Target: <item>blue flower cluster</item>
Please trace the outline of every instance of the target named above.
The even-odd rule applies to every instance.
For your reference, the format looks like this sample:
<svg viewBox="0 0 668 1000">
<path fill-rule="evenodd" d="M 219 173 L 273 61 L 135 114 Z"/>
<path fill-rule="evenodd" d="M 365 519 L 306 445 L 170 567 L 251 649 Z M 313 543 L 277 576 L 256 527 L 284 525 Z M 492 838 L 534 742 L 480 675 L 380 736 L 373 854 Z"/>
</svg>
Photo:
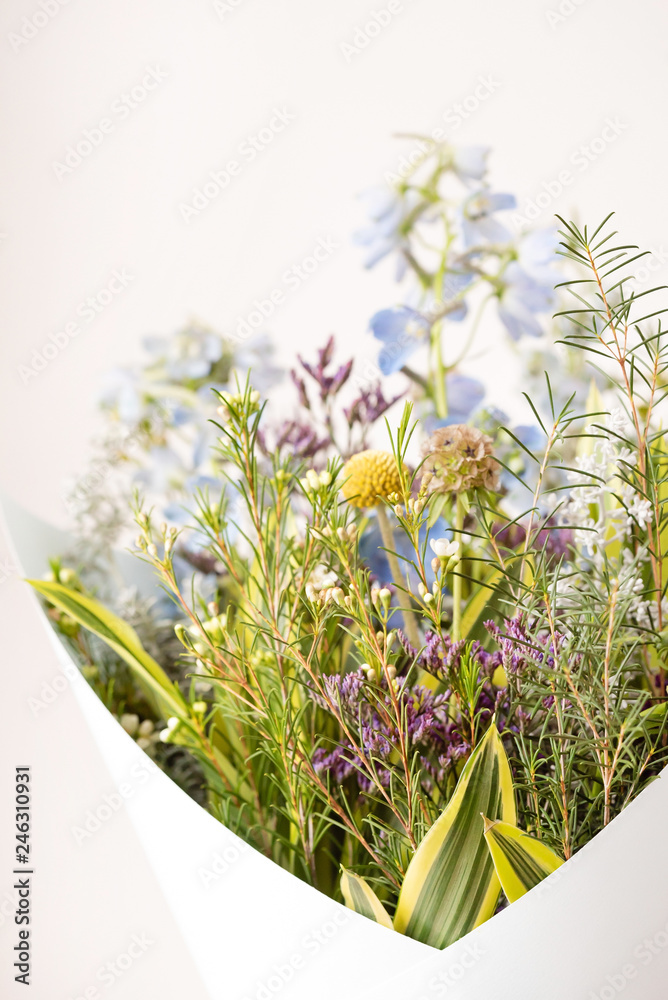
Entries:
<svg viewBox="0 0 668 1000">
<path fill-rule="evenodd" d="M 445 337 L 449 323 L 464 323 L 470 316 L 474 302 L 478 306 L 469 336 L 468 349 L 487 301 L 494 301 L 498 318 L 512 341 L 544 335 L 546 317 L 554 305 L 554 287 L 560 276 L 555 266 L 556 229 L 543 229 L 516 236 L 509 228 L 504 216 L 517 205 L 513 194 L 492 191 L 487 176 L 487 149 L 481 146 L 458 150 L 447 144 L 437 146 L 414 173 L 394 188 L 368 193 L 371 223 L 355 236 L 368 250 L 365 266 L 371 267 L 392 253 L 398 258 L 397 279 L 412 278 L 403 304 L 376 311 L 370 322 L 371 333 L 382 343 L 377 365 L 384 376 L 401 370 L 418 381 L 426 380 L 428 395 L 437 399 L 437 381 L 445 379 L 444 404 L 437 415 L 450 423 L 467 421 L 480 407 L 486 391 L 481 382 L 458 371 L 468 351 L 447 365 L 442 357 L 442 338 L 460 344 L 467 336 Z M 427 374 L 412 371 L 408 363 L 422 347 L 429 360 Z"/>
</svg>

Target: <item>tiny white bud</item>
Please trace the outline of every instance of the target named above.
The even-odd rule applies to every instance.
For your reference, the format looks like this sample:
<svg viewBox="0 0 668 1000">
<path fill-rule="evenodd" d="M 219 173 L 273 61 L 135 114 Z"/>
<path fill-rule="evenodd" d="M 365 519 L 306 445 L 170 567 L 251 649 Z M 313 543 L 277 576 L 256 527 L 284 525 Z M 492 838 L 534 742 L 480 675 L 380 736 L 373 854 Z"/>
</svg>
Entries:
<svg viewBox="0 0 668 1000">
<path fill-rule="evenodd" d="M 139 727 L 139 716 L 135 714 L 127 713 L 120 716 L 120 724 L 128 735 L 133 736 L 136 734 Z"/>
<path fill-rule="evenodd" d="M 379 598 L 382 604 L 385 609 L 389 608 L 390 603 L 391 599 L 391 591 L 387 588 L 382 588 L 379 592 Z"/>
<path fill-rule="evenodd" d="M 310 487 L 313 491 L 317 491 L 320 486 L 320 479 L 318 474 L 315 470 L 311 469 L 306 472 L 306 479 Z"/>
</svg>

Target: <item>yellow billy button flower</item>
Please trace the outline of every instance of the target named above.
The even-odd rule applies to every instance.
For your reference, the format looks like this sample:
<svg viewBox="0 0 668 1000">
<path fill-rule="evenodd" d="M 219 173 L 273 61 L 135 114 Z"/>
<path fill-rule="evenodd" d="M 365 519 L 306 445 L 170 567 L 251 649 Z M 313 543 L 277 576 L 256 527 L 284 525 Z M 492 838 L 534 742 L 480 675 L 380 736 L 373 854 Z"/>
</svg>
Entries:
<svg viewBox="0 0 668 1000">
<path fill-rule="evenodd" d="M 345 498 L 353 505 L 360 508 L 374 507 L 392 494 L 400 491 L 402 486 L 400 472 L 394 455 L 388 452 L 377 450 L 366 450 L 351 457 L 345 465 L 342 472 L 344 480 L 342 491 Z"/>
</svg>

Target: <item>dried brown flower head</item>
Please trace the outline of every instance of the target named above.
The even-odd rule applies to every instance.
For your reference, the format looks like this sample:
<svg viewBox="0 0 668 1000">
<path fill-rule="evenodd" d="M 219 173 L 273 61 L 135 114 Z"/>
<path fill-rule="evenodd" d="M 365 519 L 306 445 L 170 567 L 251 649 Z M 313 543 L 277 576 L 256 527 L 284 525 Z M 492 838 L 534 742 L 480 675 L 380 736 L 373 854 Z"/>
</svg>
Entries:
<svg viewBox="0 0 668 1000">
<path fill-rule="evenodd" d="M 429 493 L 459 493 L 475 489 L 483 489 L 491 492 L 499 490 L 499 465 L 492 455 L 492 439 L 477 429 L 464 424 L 456 424 L 437 429 L 422 446 L 422 453 L 425 458 L 422 468 L 421 486 Z"/>
</svg>

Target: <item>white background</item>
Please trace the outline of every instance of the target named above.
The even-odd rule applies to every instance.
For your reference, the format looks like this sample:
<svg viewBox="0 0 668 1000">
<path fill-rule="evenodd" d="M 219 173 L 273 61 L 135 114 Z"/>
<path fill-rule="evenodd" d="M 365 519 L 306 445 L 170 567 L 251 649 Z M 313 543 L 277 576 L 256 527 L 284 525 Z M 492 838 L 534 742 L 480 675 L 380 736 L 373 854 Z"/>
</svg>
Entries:
<svg viewBox="0 0 668 1000">
<path fill-rule="evenodd" d="M 377 351 L 366 331 L 369 315 L 396 300 L 391 265 L 367 273 L 349 235 L 365 221 L 357 194 L 396 168 L 407 145 L 391 138 L 397 131 L 426 132 L 444 124 L 443 114 L 474 93 L 481 77 L 494 80 L 494 93 L 449 133 L 454 141 L 492 145 L 492 177 L 497 189 L 515 191 L 521 208 L 570 164 L 577 149 L 600 136 L 607 118 L 618 119 L 626 128 L 540 216 L 539 224 L 549 223 L 553 209 L 597 222 L 614 208 L 622 235 L 660 253 L 665 233 L 666 97 L 668 9 L 660 0 L 583 0 L 578 4 L 555 0 L 516 0 L 512 3 L 403 0 L 402 10 L 365 49 L 347 59 L 341 47 L 384 1 L 346 0 L 331 4 L 300 0 L 236 0 L 237 7 L 218 13 L 212 0 L 71 0 L 16 51 L 9 38 L 40 10 L 37 0 L 5 0 L 0 11 L 3 158 L 0 164 L 0 294 L 2 353 L 0 376 L 0 466 L 4 487 L 38 513 L 61 523 L 67 516 L 60 498 L 62 478 L 82 468 L 82 453 L 95 425 L 95 399 L 103 371 L 140 357 L 139 338 L 149 332 L 169 332 L 193 316 L 226 333 L 281 281 L 282 273 L 309 253 L 320 236 L 333 236 L 341 247 L 266 323 L 285 359 L 298 347 L 314 350 L 331 331 L 363 360 Z M 178 208 L 257 131 L 267 125 L 275 107 L 285 107 L 296 119 L 189 225 Z M 24 384 L 17 371 L 76 315 L 79 303 L 105 286 L 115 268 L 132 273 L 134 281 L 91 323 L 39 374 Z M 57 179 L 53 164 L 105 116 L 114 120 L 114 130 L 71 174 Z M 155 65 L 169 75 L 124 121 L 109 109 Z"/>
</svg>

